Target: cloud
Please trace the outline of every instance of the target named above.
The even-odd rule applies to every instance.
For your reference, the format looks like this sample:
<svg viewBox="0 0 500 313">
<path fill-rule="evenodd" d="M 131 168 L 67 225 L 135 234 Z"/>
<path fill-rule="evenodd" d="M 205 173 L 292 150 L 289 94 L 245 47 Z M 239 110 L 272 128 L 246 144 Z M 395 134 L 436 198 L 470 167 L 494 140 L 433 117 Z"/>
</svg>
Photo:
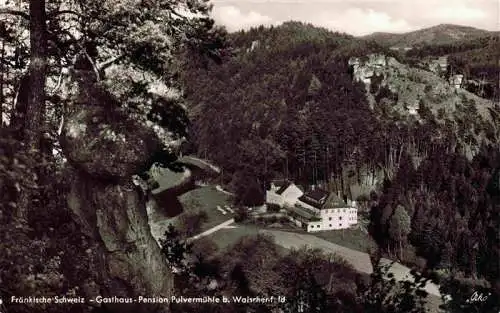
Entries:
<svg viewBox="0 0 500 313">
<path fill-rule="evenodd" d="M 485 18 L 488 15 L 484 11 L 478 8 L 469 7 L 463 3 L 458 3 L 454 5 L 443 7 L 439 7 L 434 10 L 430 10 L 427 16 L 428 18 L 437 19 L 444 21 L 455 21 L 476 20 Z"/>
<path fill-rule="evenodd" d="M 417 1 L 401 0 L 211 0 L 214 5 L 213 16 L 219 24 L 226 25 L 229 31 L 233 31 L 260 25 L 275 25 L 280 21 L 292 20 L 305 22 L 333 30 L 341 31 L 355 35 L 363 35 L 375 32 L 406 32 L 445 23 L 470 26 L 492 30 L 498 29 L 499 0 L 421 0 Z"/>
<path fill-rule="evenodd" d="M 253 26 L 265 25 L 276 24 L 271 17 L 261 14 L 255 11 L 251 11 L 247 13 L 243 13 L 241 10 L 234 6 L 215 6 L 212 13 L 213 17 L 217 23 L 226 26 L 228 31 L 235 31 L 243 29 L 247 29 Z"/>
<path fill-rule="evenodd" d="M 365 10 L 358 8 L 351 8 L 340 14 L 332 15 L 324 12 L 319 18 L 311 22 L 329 29 L 345 32 L 354 35 L 364 35 L 375 32 L 404 32 L 412 30 L 411 26 L 405 19 L 395 19 L 386 13 L 384 12 L 380 12 L 370 9 Z"/>
</svg>

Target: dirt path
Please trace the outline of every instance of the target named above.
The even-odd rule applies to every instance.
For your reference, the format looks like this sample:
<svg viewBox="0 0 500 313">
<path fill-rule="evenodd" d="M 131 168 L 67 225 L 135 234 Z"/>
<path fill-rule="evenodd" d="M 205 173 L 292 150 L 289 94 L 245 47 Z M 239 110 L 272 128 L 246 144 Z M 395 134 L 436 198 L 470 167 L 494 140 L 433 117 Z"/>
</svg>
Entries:
<svg viewBox="0 0 500 313">
<path fill-rule="evenodd" d="M 355 269 L 360 272 L 371 274 L 373 270 L 370 259 L 368 254 L 344 247 L 327 241 L 312 235 L 301 234 L 275 230 L 260 230 L 261 233 L 272 235 L 275 239 L 276 243 L 281 246 L 288 249 L 295 248 L 297 249 L 305 245 L 313 248 L 317 248 L 321 249 L 327 253 L 335 253 L 341 256 L 347 261 L 352 264 Z M 391 269 L 391 273 L 393 273 L 395 278 L 399 281 L 407 279 L 411 280 L 410 269 L 399 263 L 394 263 Z M 438 288 L 435 284 L 428 283 L 425 289 L 428 293 L 436 296 L 440 296 Z M 387 259 L 382 259 L 380 263 L 385 264 L 392 262 Z"/>
<path fill-rule="evenodd" d="M 233 217 L 230 219 L 222 223 L 203 232 L 188 239 L 191 241 L 196 240 L 200 238 L 211 234 L 221 229 L 230 227 L 229 225 L 233 224 L 235 222 Z"/>
</svg>

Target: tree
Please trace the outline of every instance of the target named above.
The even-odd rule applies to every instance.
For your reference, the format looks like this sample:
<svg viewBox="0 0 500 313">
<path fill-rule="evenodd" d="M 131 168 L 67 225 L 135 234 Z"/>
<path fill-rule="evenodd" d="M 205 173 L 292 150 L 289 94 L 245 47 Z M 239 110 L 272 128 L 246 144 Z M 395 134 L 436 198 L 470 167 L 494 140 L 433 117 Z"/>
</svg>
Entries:
<svg viewBox="0 0 500 313">
<path fill-rule="evenodd" d="M 443 304 L 439 307 L 445 312 L 456 313 L 466 313 L 497 312 L 500 308 L 499 296 L 495 289 L 476 282 L 460 278 L 455 275 L 448 275 L 440 280 L 440 291 Z"/>
<path fill-rule="evenodd" d="M 160 239 L 161 250 L 166 259 L 171 267 L 176 269 L 177 272 L 181 272 L 186 270 L 186 256 L 191 250 L 192 244 L 186 242 L 182 237 L 180 231 L 176 230 L 172 224 L 170 224 L 164 234 L 164 237 Z"/>
<path fill-rule="evenodd" d="M 400 257 L 402 260 L 403 247 L 403 243 L 406 239 L 411 230 L 411 220 L 404 207 L 400 205 L 398 205 L 395 210 L 390 220 L 389 225 L 389 234 L 393 240 L 398 242 L 399 244 Z"/>
<path fill-rule="evenodd" d="M 275 263 L 280 257 L 279 250 L 272 237 L 265 235 L 259 235 L 255 236 L 246 236 L 242 238 L 232 246 L 233 247 L 221 257 L 222 270 L 231 281 L 231 283 L 236 292 L 246 295 L 258 294 L 265 295 L 275 295 L 278 287 L 276 283 L 278 279 L 278 275 L 274 270 Z"/>
<path fill-rule="evenodd" d="M 196 212 L 187 212 L 179 216 L 178 226 L 185 236 L 189 237 L 194 235 L 200 231 L 202 224 L 208 220 L 208 214 L 204 211 L 200 211 Z"/>
<path fill-rule="evenodd" d="M 421 275 L 412 270 L 413 281 L 408 280 L 397 282 L 390 270 L 392 264 L 380 265 L 380 252 L 376 252 L 371 256 L 373 272 L 370 276 L 370 281 L 367 287 L 362 281 L 358 286 L 358 295 L 357 299 L 362 307 L 362 312 L 371 313 L 426 313 L 425 302 L 428 293 L 424 290 L 426 284 L 429 279 L 426 279 Z"/>
<path fill-rule="evenodd" d="M 25 136 L 27 149 L 40 148 L 41 132 L 57 130 L 62 118 L 61 136 L 53 136 L 62 149 L 71 180 L 67 200 L 76 224 L 92 247 L 96 276 L 90 278 L 102 295 L 131 296 L 145 294 L 169 296 L 173 286 L 172 273 L 150 232 L 145 205 L 147 199 L 141 190 L 133 184 L 132 177 L 145 171 L 155 162 L 171 164 L 179 140 L 185 133 L 185 116 L 178 108 L 182 100 L 175 80 L 177 48 L 188 46 L 192 49 L 202 48 L 209 37 L 204 35 L 214 26 L 208 15 L 210 7 L 205 1 L 155 1 L 143 2 L 137 7 L 125 0 L 118 5 L 116 1 L 68 1 L 49 2 L 45 7 L 45 1 L 30 1 L 29 13 L 1 8 L 0 13 L 18 16 L 24 21 L 30 21 L 31 39 L 30 43 L 31 55 Z M 105 309 L 114 312 L 139 312 L 152 309 L 143 306 L 104 304 Z M 45 203 L 18 198 L 17 207 L 24 208 L 28 202 L 32 211 L 43 210 Z M 55 83 L 50 94 L 44 94 L 45 74 Z M 163 92 L 151 91 L 158 80 L 163 88 Z M 204 50 L 216 52 L 215 45 Z M 180 7 L 189 12 L 182 14 L 178 12 Z M 51 103 L 51 107 L 44 107 L 44 102 Z M 46 63 L 57 64 L 47 68 Z M 19 59 L 26 57 L 19 52 Z M 23 28 L 26 24 L 15 25 Z M 85 294 L 88 289 L 81 288 Z"/>
<path fill-rule="evenodd" d="M 23 137 L 27 150 L 35 152 L 34 156 L 40 160 L 38 153 L 41 147 L 41 136 L 43 132 L 43 116 L 45 109 L 45 86 L 47 61 L 46 50 L 47 43 L 46 32 L 45 0 L 38 1 L 34 0 L 29 2 L 30 40 L 30 65 L 23 91 L 27 93 L 27 103 L 24 103 L 25 107 L 25 122 L 26 128 L 18 130 L 25 135 Z M 20 221 L 26 223 L 28 218 L 27 213 L 28 207 L 32 198 L 31 192 L 25 192 L 19 197 L 17 208 L 17 216 Z"/>
</svg>

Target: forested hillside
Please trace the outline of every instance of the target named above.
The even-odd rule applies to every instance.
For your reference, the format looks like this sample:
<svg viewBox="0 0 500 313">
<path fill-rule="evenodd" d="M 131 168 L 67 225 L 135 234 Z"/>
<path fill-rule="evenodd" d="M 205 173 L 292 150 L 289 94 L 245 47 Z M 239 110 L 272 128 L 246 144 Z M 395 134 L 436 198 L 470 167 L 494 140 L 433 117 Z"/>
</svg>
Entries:
<svg viewBox="0 0 500 313">
<path fill-rule="evenodd" d="M 240 201 L 249 205 L 262 203 L 264 190 L 270 179 L 285 176 L 303 185 L 320 183 L 353 199 L 364 200 L 371 209 L 371 233 L 386 253 L 398 256 L 408 263 L 427 263 L 430 269 L 443 268 L 461 272 L 466 276 L 484 278 L 494 285 L 498 280 L 499 241 L 495 233 L 499 226 L 500 201 L 498 195 L 499 150 L 498 109 L 492 103 L 463 90 L 455 90 L 442 78 L 432 73 L 405 65 L 403 59 L 375 43 L 293 22 L 278 27 L 257 29 L 231 34 L 234 55 L 221 64 L 191 70 L 183 76 L 189 105 L 193 109 L 191 134 L 193 151 L 215 161 L 224 168 L 224 183 L 237 193 Z M 398 221 L 406 217 L 410 220 L 411 229 L 401 230 Z M 368 54 L 378 57 L 384 65 L 373 64 Z M 358 68 L 352 67 L 353 57 L 358 57 Z"/>
<path fill-rule="evenodd" d="M 231 34 L 235 55 L 222 65 L 214 65 L 204 69 L 194 68 L 184 76 L 189 104 L 193 110 L 191 132 L 195 151 L 223 165 L 228 183 L 237 190 L 240 179 L 260 192 L 270 178 L 284 175 L 302 183 L 329 182 L 332 188 L 348 194 L 355 190 L 354 198 L 370 191 L 385 178 L 391 178 L 404 154 L 409 153 L 416 159 L 424 158 L 431 150 L 442 149 L 449 152 L 462 151 L 470 157 L 478 151 L 482 143 L 495 141 L 499 133 L 494 126 L 495 112 L 480 99 L 465 92 L 458 94 L 444 81 L 437 76 L 401 65 L 394 59 L 384 69 L 377 72 L 368 91 L 363 83 L 355 80 L 348 62 L 351 57 L 381 52 L 390 59 L 392 53 L 372 42 L 360 40 L 344 34 L 332 33 L 306 25 L 291 22 L 275 28 L 262 28 Z M 416 104 L 420 107 L 418 117 L 408 116 L 407 106 Z M 260 43 L 250 51 L 254 41 Z"/>
<path fill-rule="evenodd" d="M 480 96 L 491 100 L 498 101 L 499 97 L 499 84 L 498 82 L 500 70 L 500 46 L 499 33 L 486 35 L 472 39 L 465 39 L 446 44 L 423 44 L 414 46 L 412 50 L 407 51 L 404 58 L 407 63 L 414 64 L 440 56 L 448 56 L 449 63 L 447 71 L 444 75 L 462 74 L 466 80 L 464 84 L 464 88 Z"/>
</svg>

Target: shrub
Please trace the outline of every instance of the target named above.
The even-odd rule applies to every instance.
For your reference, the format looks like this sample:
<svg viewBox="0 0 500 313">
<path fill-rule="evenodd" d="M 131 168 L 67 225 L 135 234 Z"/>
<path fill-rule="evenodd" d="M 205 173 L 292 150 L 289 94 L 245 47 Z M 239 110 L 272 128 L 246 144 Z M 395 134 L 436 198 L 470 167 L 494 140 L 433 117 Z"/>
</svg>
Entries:
<svg viewBox="0 0 500 313">
<path fill-rule="evenodd" d="M 439 119 L 443 119 L 445 116 L 446 110 L 443 108 L 439 108 L 437 113 L 439 114 L 437 115 Z"/>
<path fill-rule="evenodd" d="M 280 223 L 284 224 L 289 222 L 289 220 L 286 216 L 282 216 L 278 219 Z"/>
<path fill-rule="evenodd" d="M 273 203 L 268 203 L 267 206 L 267 211 L 269 212 L 276 213 L 280 211 L 281 209 L 282 208 L 278 205 Z"/>
<path fill-rule="evenodd" d="M 234 219 L 236 223 L 240 223 L 243 222 L 248 219 L 248 212 L 245 208 L 239 207 L 238 209 L 237 207 L 235 214 Z"/>
<path fill-rule="evenodd" d="M 186 236 L 190 236 L 194 235 L 200 231 L 202 224 L 208 220 L 208 214 L 204 211 L 199 211 L 195 212 L 187 212 L 179 217 L 179 227 Z"/>
</svg>

